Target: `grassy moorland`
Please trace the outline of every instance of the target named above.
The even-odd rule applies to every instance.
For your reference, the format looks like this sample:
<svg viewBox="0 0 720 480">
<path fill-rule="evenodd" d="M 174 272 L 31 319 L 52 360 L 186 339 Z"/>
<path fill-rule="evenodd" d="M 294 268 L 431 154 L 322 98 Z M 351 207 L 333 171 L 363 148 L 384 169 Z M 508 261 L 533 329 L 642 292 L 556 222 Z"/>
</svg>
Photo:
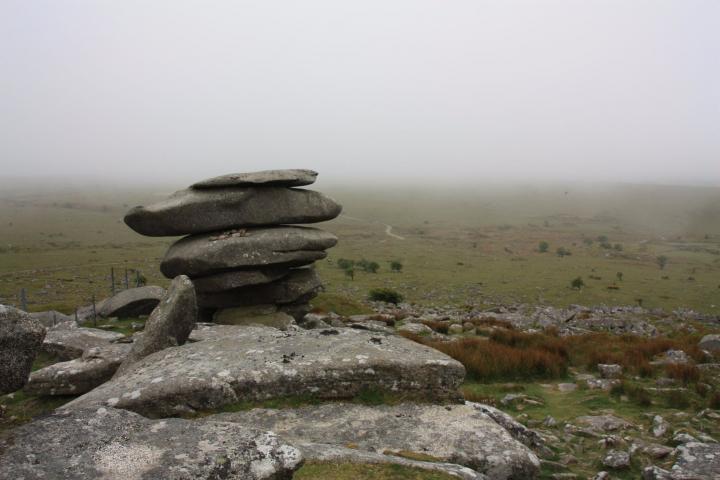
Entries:
<svg viewBox="0 0 720 480">
<path fill-rule="evenodd" d="M 635 304 L 672 310 L 680 307 L 720 314 L 720 189 L 693 187 L 662 187 L 619 185 L 602 187 L 550 185 L 502 187 L 485 185 L 474 188 L 413 188 L 377 186 L 367 190 L 320 187 L 345 205 L 343 216 L 319 226 L 337 234 L 341 241 L 317 267 L 327 285 L 328 297 L 318 302 L 361 302 L 371 287 L 388 286 L 400 291 L 408 301 L 432 305 L 523 303 L 562 305 Z M 55 309 L 69 313 L 78 305 L 87 304 L 92 295 L 101 298 L 110 294 L 110 268 L 114 268 L 119 289 L 128 268 L 131 284 L 136 268 L 152 283 L 166 284 L 157 266 L 172 239 L 143 237 L 132 232 L 121 220 L 129 206 L 154 202 L 181 185 L 152 188 L 44 188 L 42 193 L 24 193 L 38 189 L 5 188 L 0 196 L 0 301 L 17 305 L 20 288 L 26 288 L 29 310 Z M 340 258 L 378 262 L 377 274 L 357 270 L 352 280 L 336 265 Z M 578 276 L 584 280 L 584 289 L 572 289 L 569 282 Z M 390 261 L 402 262 L 402 273 L 390 272 Z M 557 248 L 563 248 L 572 254 L 558 257 Z M 538 251 L 541 241 L 548 244 L 547 253 Z M 657 261 L 660 256 L 667 259 L 663 269 Z"/>
</svg>

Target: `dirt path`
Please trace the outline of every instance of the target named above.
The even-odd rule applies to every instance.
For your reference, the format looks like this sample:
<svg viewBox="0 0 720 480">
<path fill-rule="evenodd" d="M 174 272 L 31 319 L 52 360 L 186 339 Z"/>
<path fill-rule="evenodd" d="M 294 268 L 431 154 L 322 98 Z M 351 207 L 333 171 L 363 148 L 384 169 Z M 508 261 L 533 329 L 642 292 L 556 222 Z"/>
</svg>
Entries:
<svg viewBox="0 0 720 480">
<path fill-rule="evenodd" d="M 374 223 L 379 223 L 385 226 L 385 231 L 384 229 L 385 234 L 392 238 L 400 240 L 405 240 L 405 238 L 392 232 L 393 227 L 390 225 L 375 221 L 370 221 L 363 219 L 343 214 L 340 216 L 347 219 L 373 224 Z"/>
</svg>

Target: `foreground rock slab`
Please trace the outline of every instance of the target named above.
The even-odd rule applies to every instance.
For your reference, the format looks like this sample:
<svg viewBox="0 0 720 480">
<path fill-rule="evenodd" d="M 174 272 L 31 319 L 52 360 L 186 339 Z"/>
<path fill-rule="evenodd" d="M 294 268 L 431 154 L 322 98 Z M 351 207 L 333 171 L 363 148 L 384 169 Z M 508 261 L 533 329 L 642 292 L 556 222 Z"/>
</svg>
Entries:
<svg viewBox="0 0 720 480">
<path fill-rule="evenodd" d="M 243 173 L 228 174 L 203 180 L 192 185 L 191 188 L 200 189 L 226 187 L 238 187 L 263 185 L 270 186 L 283 186 L 288 187 L 309 185 L 315 182 L 318 173 L 312 170 L 302 169 L 285 169 L 283 170 L 271 170 Z"/>
<path fill-rule="evenodd" d="M 99 311 L 99 315 L 103 317 L 136 317 L 150 314 L 167 292 L 162 287 L 156 286 L 145 286 L 124 290 L 105 301 Z"/>
<path fill-rule="evenodd" d="M 457 389 L 465 374 L 464 366 L 438 351 L 399 337 L 349 329 L 297 330 L 284 332 L 265 327 L 225 325 L 222 336 L 163 350 L 150 355 L 134 365 L 126 374 L 103 385 L 62 407 L 75 408 L 83 406 L 113 406 L 130 410 L 152 417 L 159 417 L 213 410 L 230 404 L 289 396 L 308 395 L 328 399 L 351 398 L 366 390 L 402 394 L 425 399 L 438 400 L 458 397 Z"/>
<path fill-rule="evenodd" d="M 78 327 L 73 323 L 64 323 L 48 330 L 42 345 L 42 351 L 47 354 L 56 357 L 61 360 L 70 360 L 81 357 L 85 351 L 95 347 L 102 347 L 107 345 L 111 342 L 121 339 L 125 336 L 115 332 L 111 332 L 100 329 L 82 327 Z"/>
<path fill-rule="evenodd" d="M 540 461 L 532 451 L 512 437 L 509 432 L 472 404 L 440 405 L 405 403 L 397 405 L 368 406 L 344 403 L 330 403 L 322 405 L 290 409 L 256 409 L 242 412 L 218 414 L 208 418 L 220 421 L 229 421 L 275 432 L 286 441 L 294 443 L 323 443 L 339 446 L 354 445 L 356 449 L 374 453 L 395 454 L 414 453 L 428 456 L 435 460 L 469 467 L 494 479 L 531 479 L 539 475 Z"/>
<path fill-rule="evenodd" d="M 81 358 L 54 364 L 31 373 L 28 383 L 23 390 L 27 393 L 44 396 L 67 395 L 79 395 L 85 393 L 110 380 L 129 353 L 132 346 L 126 343 L 120 343 L 91 348 L 83 353 Z"/>
<path fill-rule="evenodd" d="M 289 479 L 302 462 L 301 453 L 292 446 L 281 443 L 273 433 L 254 430 L 236 424 L 210 421 L 192 421 L 177 419 L 154 421 L 124 410 L 99 408 L 95 409 L 58 412 L 15 429 L 0 441 L 0 468 L 3 478 L 24 479 L 120 479 L 124 480 L 147 479 L 245 479 L 249 480 L 272 479 Z"/>
<path fill-rule="evenodd" d="M 42 345 L 46 330 L 39 321 L 31 318 L 27 313 L 9 306 L 0 305 L 0 394 L 10 393 L 20 389 L 26 384 L 34 361 Z"/>
<path fill-rule="evenodd" d="M 132 345 L 132 349 L 117 371 L 116 375 L 121 375 L 129 369 L 131 365 L 151 354 L 166 348 L 184 344 L 195 327 L 198 316 L 198 310 L 194 286 L 187 276 L 182 275 L 175 278 L 171 283 L 166 295 L 152 313 L 145 324 L 144 333 Z"/>
<path fill-rule="evenodd" d="M 146 207 L 141 206 L 131 209 L 124 218 L 126 224 L 140 234 L 150 236 L 174 236 L 219 231 L 236 228 L 272 225 L 316 223 L 332 219 L 339 215 L 341 206 L 321 193 L 309 190 L 279 187 L 229 187 L 231 188 L 189 189 L 176 192 L 167 199 Z"/>
<path fill-rule="evenodd" d="M 192 278 L 205 276 L 239 268 L 253 268 L 272 265 L 291 265 L 296 266 L 309 264 L 326 256 L 325 249 L 333 247 L 337 242 L 337 237 L 330 233 L 310 227 L 275 227 L 250 229 L 219 234 L 209 234 L 186 237 L 174 243 L 168 250 L 161 264 L 161 272 L 169 279 L 184 273 Z"/>
</svg>

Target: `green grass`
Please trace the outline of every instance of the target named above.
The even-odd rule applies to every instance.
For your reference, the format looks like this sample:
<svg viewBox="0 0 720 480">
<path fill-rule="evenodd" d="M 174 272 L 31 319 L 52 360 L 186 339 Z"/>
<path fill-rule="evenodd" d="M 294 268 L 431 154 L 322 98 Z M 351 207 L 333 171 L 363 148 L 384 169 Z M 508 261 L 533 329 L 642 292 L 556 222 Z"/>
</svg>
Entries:
<svg viewBox="0 0 720 480">
<path fill-rule="evenodd" d="M 390 464 L 368 464 L 321 462 L 311 461 L 306 463 L 292 476 L 296 480 L 420 480 L 456 480 L 457 477 L 442 473 Z"/>
<path fill-rule="evenodd" d="M 517 302 L 563 305 L 571 304 L 635 304 L 639 297 L 645 307 L 661 307 L 667 310 L 683 307 L 720 314 L 720 215 L 714 206 L 720 198 L 718 189 L 681 187 L 609 186 L 604 190 L 574 186 L 568 196 L 561 193 L 569 188 L 549 185 L 516 188 L 487 186 L 473 189 L 399 188 L 362 192 L 356 189 L 327 190 L 344 205 L 344 217 L 318 225 L 337 234 L 340 241 L 325 260 L 317 263 L 327 291 L 315 302 L 317 308 L 350 314 L 366 312 L 365 299 L 372 288 L 393 288 L 409 301 L 431 305 L 475 305 Z M 121 220 L 129 206 L 154 202 L 180 185 L 153 189 L 120 188 L 76 190 L 44 189 L 42 194 L 32 194 L 33 188 L 8 188 L 0 202 L 3 232 L 0 241 L 0 302 L 19 305 L 19 290 L 26 288 L 31 312 L 53 307 L 70 315 L 78 305 L 88 304 L 93 294 L 99 299 L 110 295 L 110 267 L 115 267 L 117 285 L 121 286 L 125 269 L 140 269 L 150 284 L 167 285 L 157 266 L 172 238 L 148 238 L 133 233 Z M 340 258 L 364 258 L 381 264 L 377 274 L 358 271 L 352 281 L 334 264 Z M 622 243 L 623 252 L 601 249 L 597 241 L 588 247 L 582 239 L 607 235 L 611 244 Z M 571 279 L 581 276 L 587 287 L 577 291 L 570 287 Z M 553 253 L 560 245 L 572 250 L 572 256 L 560 258 Z M 402 273 L 390 272 L 391 260 L 400 260 L 404 265 Z M 665 254 L 670 260 L 664 271 L 656 263 L 656 256 Z M 405 241 L 385 235 L 386 223 Z M 538 253 L 537 244 L 547 240 L 550 252 Z M 623 282 L 615 280 L 618 271 L 623 272 Z M 616 282 L 620 290 L 607 289 Z"/>
<path fill-rule="evenodd" d="M 0 404 L 5 410 L 4 415 L 0 417 L 0 433 L 20 425 L 29 421 L 34 417 L 48 413 L 77 397 L 71 396 L 64 396 L 42 397 L 26 394 L 20 391 L 11 394 L 0 396 Z"/>
</svg>

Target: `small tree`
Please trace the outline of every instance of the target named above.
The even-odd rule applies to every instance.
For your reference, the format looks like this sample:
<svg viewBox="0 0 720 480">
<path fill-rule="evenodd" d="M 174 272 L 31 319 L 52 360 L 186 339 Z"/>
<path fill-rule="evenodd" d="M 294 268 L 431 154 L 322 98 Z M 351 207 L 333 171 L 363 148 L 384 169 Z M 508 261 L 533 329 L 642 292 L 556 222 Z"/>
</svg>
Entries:
<svg viewBox="0 0 720 480">
<path fill-rule="evenodd" d="M 618 243 L 616 243 L 613 245 L 613 249 L 617 251 L 622 251 L 623 249 L 623 248 L 622 244 Z"/>
<path fill-rule="evenodd" d="M 661 255 L 657 257 L 657 260 L 656 260 L 661 270 L 663 270 L 667 264 L 669 258 L 664 255 Z"/>
<path fill-rule="evenodd" d="M 580 290 L 585 286 L 584 282 L 582 278 L 582 277 L 579 276 L 577 277 L 571 281 L 571 286 L 573 289 Z"/>
<path fill-rule="evenodd" d="M 559 257 L 570 256 L 571 254 L 570 250 L 569 250 L 564 247 L 559 247 L 556 251 L 556 253 Z"/>
<path fill-rule="evenodd" d="M 619 281 L 623 281 L 623 272 L 618 272 L 617 271 L 616 276 L 618 280 Z"/>
<path fill-rule="evenodd" d="M 549 247 L 549 243 L 545 241 L 540 241 L 538 247 L 539 252 L 544 253 L 548 251 Z"/>
<path fill-rule="evenodd" d="M 608 238 L 606 235 L 601 235 L 597 237 L 597 241 L 601 243 L 605 243 L 608 242 L 609 239 Z"/>
<path fill-rule="evenodd" d="M 593 240 L 589 238 L 584 238 L 583 241 L 584 244 L 588 246 L 591 246 L 593 244 Z"/>
<path fill-rule="evenodd" d="M 341 269 L 346 270 L 346 269 L 354 267 L 355 263 L 353 260 L 346 259 L 344 258 L 340 258 L 337 262 L 337 266 Z"/>
<path fill-rule="evenodd" d="M 390 265 L 391 267 L 391 271 L 394 272 L 398 273 L 402 271 L 403 267 L 402 263 L 398 261 L 394 260 L 396 261 L 391 261 Z"/>
<path fill-rule="evenodd" d="M 349 280 L 354 280 L 354 275 L 355 271 L 354 267 L 349 267 L 344 269 L 344 272 L 347 277 L 351 279 Z"/>
<path fill-rule="evenodd" d="M 391 289 L 387 288 L 376 288 L 369 291 L 369 299 L 373 301 L 379 301 L 389 303 L 397 304 L 403 301 L 403 296 L 397 292 Z"/>
<path fill-rule="evenodd" d="M 378 263 L 373 261 L 369 261 L 365 259 L 361 259 L 357 264 L 357 266 L 361 268 L 364 272 L 371 273 L 377 273 L 377 272 L 379 268 L 379 264 Z"/>
</svg>

